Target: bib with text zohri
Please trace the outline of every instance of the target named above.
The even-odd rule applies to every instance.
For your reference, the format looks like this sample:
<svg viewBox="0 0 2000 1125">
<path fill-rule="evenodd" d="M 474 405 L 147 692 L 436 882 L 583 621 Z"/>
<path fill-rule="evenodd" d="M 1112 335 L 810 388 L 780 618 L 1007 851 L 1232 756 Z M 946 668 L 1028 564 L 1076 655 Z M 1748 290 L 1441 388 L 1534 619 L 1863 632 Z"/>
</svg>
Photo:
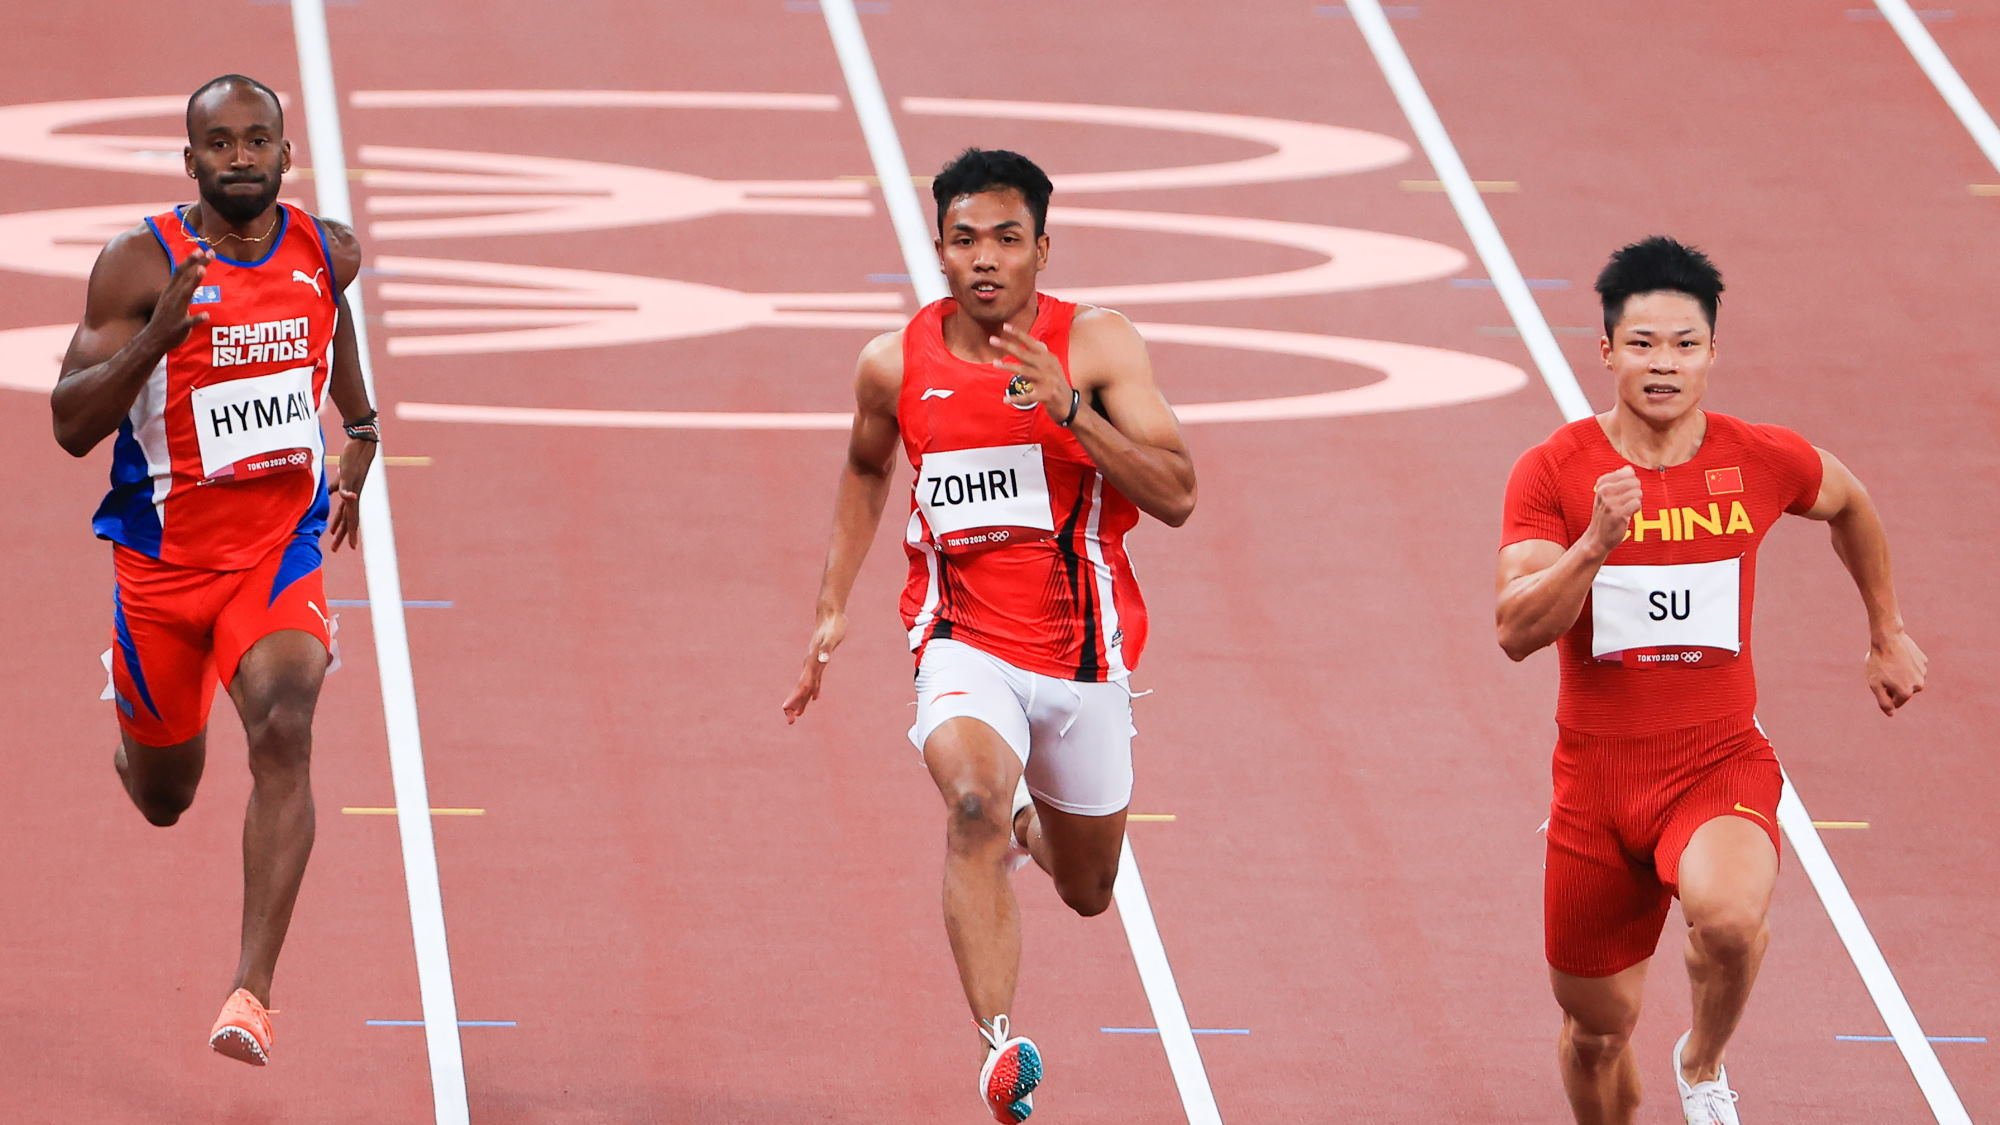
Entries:
<svg viewBox="0 0 2000 1125">
<path fill-rule="evenodd" d="M 193 388 L 192 407 L 205 480 L 245 480 L 292 469 L 311 469 L 322 440 L 312 388 L 313 367 L 307 366 L 250 378 L 235 379 Z"/>
<path fill-rule="evenodd" d="M 1741 558 L 1695 564 L 1602 567 L 1592 585 L 1592 654 L 1596 659 L 1637 667 L 1706 667 L 1729 663 L 1740 655 L 1740 594 Z"/>
<path fill-rule="evenodd" d="M 925 452 L 915 486 L 917 502 L 938 543 L 948 552 L 968 552 L 1049 538 L 1055 527 L 1040 444 L 1034 443 L 1008 446 Z"/>
</svg>

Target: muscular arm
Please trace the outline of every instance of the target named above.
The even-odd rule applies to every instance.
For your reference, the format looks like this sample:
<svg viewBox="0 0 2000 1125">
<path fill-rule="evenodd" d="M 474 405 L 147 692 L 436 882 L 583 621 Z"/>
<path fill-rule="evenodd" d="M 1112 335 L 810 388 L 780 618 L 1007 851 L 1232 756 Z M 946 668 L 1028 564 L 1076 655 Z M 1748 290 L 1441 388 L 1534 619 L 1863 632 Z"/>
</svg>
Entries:
<svg viewBox="0 0 2000 1125">
<path fill-rule="evenodd" d="M 1498 569 L 1498 599 L 1496 615 L 1499 643 L 1510 659 L 1518 662 L 1556 640 L 1574 625 L 1608 552 L 1599 553 L 1587 538 L 1566 548 L 1549 540 L 1530 540 L 1511 544 L 1500 551 Z"/>
<path fill-rule="evenodd" d="M 321 220 L 326 232 L 335 274 L 335 288 L 341 295 L 338 302 L 338 322 L 333 343 L 332 367 L 329 378 L 328 391 L 343 421 L 363 418 L 372 410 L 361 368 L 357 337 L 349 307 L 343 296 L 358 274 L 364 258 L 362 248 L 352 229 L 345 224 L 330 220 Z"/>
<path fill-rule="evenodd" d="M 1175 415 L 1157 387 L 1142 337 L 1125 317 L 1113 311 L 1095 308 L 1079 311 L 1073 330 L 1070 353 L 1071 373 L 1084 397 L 1071 429 L 1109 483 L 1146 513 L 1175 528 L 1183 525 L 1192 514 L 1197 496 L 1195 471 Z M 1058 419 L 1068 412 L 1068 402 L 1063 401 Z"/>
<path fill-rule="evenodd" d="M 328 391 L 343 422 L 359 422 L 373 414 L 362 366 L 357 333 L 344 291 L 357 278 L 363 258 L 361 245 L 349 225 L 331 220 L 322 220 L 334 274 L 332 282 L 338 295 L 335 335 L 333 341 Z M 342 448 L 328 529 L 332 549 L 337 552 L 344 546 L 358 546 L 361 535 L 359 497 L 371 469 L 379 443 L 373 440 L 349 439 Z"/>
<path fill-rule="evenodd" d="M 1581 537 L 1567 548 L 1550 540 L 1530 539 L 1503 547 L 1498 562 L 1496 621 L 1499 643 L 1511 660 L 1518 661 L 1556 640 L 1575 624 L 1596 576 L 1610 554 L 1623 539 L 1630 516 L 1639 507 L 1642 491 L 1632 468 L 1624 467 L 1600 477 L 1594 485 L 1592 521 Z"/>
<path fill-rule="evenodd" d="M 896 406 L 901 380 L 901 344 L 897 333 L 877 338 L 863 351 L 856 374 L 856 409 L 847 455 L 840 472 L 836 492 L 833 533 L 817 603 L 820 613 L 843 613 L 853 585 L 874 537 L 888 495 L 899 436 Z"/>
<path fill-rule="evenodd" d="M 51 401 L 54 435 L 59 445 L 74 457 L 83 457 L 118 427 L 162 357 L 194 327 L 206 321 L 206 314 L 189 315 L 187 303 L 208 261 L 204 252 L 192 254 L 170 278 L 165 259 L 149 230 L 141 225 L 114 238 L 99 255 L 89 280 L 84 315 L 67 351 Z M 169 308 L 169 297 L 178 297 L 178 308 Z"/>
<path fill-rule="evenodd" d="M 816 603 L 816 622 L 799 682 L 782 707 L 789 722 L 794 722 L 819 694 L 825 666 L 846 633 L 846 604 L 871 544 L 887 498 L 899 439 L 897 404 L 903 375 L 900 331 L 875 338 L 862 352 L 856 371 L 856 408 L 847 454 L 838 478 L 832 536 Z"/>
<path fill-rule="evenodd" d="M 1867 613 L 1870 641 L 1867 669 L 1870 687 L 1884 713 L 1890 714 L 1923 690 L 1928 661 L 1905 631 L 1893 585 L 1886 532 L 1870 496 L 1859 480 L 1836 458 L 1824 450 L 1818 450 L 1823 472 L 1819 495 L 1804 516 L 1829 523 L 1833 548 L 1858 588 Z"/>
</svg>

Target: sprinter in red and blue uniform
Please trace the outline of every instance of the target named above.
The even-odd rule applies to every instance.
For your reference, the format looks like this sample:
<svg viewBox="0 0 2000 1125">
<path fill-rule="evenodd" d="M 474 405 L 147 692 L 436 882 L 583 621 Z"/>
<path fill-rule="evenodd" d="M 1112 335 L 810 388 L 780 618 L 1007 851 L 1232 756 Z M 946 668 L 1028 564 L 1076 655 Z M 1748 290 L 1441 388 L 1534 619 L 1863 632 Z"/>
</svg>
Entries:
<svg viewBox="0 0 2000 1125">
<path fill-rule="evenodd" d="M 56 438 L 79 458 L 112 437 L 111 487 L 92 521 L 96 534 L 114 544 L 113 637 L 107 658 L 122 739 L 113 762 L 133 802 L 154 825 L 171 826 L 192 801 L 203 769 L 208 716 L 217 683 L 227 689 L 245 726 L 253 784 L 245 825 L 242 945 L 234 985 L 209 1040 L 224 1055 L 262 1066 L 269 1059 L 271 981 L 312 845 L 314 827 L 309 775 L 312 716 L 330 659 L 333 627 L 321 581 L 320 537 L 331 528 L 335 547 L 359 543 L 358 497 L 380 439 L 342 292 L 358 273 L 362 253 L 351 229 L 276 200 L 291 158 L 279 102 L 267 87 L 242 75 L 226 75 L 202 86 L 188 101 L 186 167 L 201 200 L 152 217 L 108 243 L 92 271 L 85 311 L 52 397 Z M 330 396 L 347 424 L 338 487 L 329 495 L 319 411 Z"/>
</svg>

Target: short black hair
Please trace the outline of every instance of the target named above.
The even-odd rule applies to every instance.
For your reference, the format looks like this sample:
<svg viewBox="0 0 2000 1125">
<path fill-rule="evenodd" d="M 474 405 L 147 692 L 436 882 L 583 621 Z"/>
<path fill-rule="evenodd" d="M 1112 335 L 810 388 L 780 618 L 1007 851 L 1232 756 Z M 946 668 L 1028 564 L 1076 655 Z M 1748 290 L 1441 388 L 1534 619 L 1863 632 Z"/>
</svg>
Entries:
<svg viewBox="0 0 2000 1125">
<path fill-rule="evenodd" d="M 1685 294 L 1699 304 L 1713 333 L 1724 283 L 1718 269 L 1704 252 L 1666 236 L 1653 236 L 1627 245 L 1614 252 L 1596 280 L 1595 288 L 1601 299 L 1606 337 L 1610 337 L 1628 299 L 1639 294 L 1664 291 Z"/>
<path fill-rule="evenodd" d="M 932 182 L 932 192 L 936 203 L 938 232 L 944 234 L 943 220 L 950 203 L 958 197 L 992 190 L 1013 189 L 1022 195 L 1035 220 L 1035 235 L 1039 238 L 1044 232 L 1052 185 L 1047 173 L 1026 157 L 1008 150 L 987 150 L 974 147 L 967 149 L 943 167 Z"/>
<path fill-rule="evenodd" d="M 195 141 L 193 119 L 196 102 L 209 91 L 224 86 L 245 86 L 258 92 L 270 100 L 277 114 L 279 135 L 283 136 L 283 109 L 281 100 L 269 87 L 253 78 L 244 75 L 231 73 L 219 76 L 206 82 L 190 95 L 186 111 L 186 126 L 190 142 Z"/>
</svg>

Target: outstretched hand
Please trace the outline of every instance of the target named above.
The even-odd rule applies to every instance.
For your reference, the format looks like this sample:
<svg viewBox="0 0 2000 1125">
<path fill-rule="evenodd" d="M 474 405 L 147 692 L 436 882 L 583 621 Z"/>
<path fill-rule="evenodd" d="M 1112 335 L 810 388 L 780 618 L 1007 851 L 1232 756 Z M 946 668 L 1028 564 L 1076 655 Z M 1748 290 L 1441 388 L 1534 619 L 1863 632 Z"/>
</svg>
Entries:
<svg viewBox="0 0 2000 1125">
<path fill-rule="evenodd" d="M 805 711 L 809 703 L 819 697 L 824 674 L 833 652 L 844 639 L 848 623 L 843 611 L 822 611 L 808 647 L 799 681 L 782 706 L 788 725 L 794 723 Z"/>
<path fill-rule="evenodd" d="M 338 552 L 343 545 L 359 548 L 361 531 L 360 526 L 359 497 L 376 454 L 378 442 L 349 439 L 342 452 L 339 462 L 339 472 L 332 501 L 332 512 L 329 527 L 332 551 Z"/>
</svg>

